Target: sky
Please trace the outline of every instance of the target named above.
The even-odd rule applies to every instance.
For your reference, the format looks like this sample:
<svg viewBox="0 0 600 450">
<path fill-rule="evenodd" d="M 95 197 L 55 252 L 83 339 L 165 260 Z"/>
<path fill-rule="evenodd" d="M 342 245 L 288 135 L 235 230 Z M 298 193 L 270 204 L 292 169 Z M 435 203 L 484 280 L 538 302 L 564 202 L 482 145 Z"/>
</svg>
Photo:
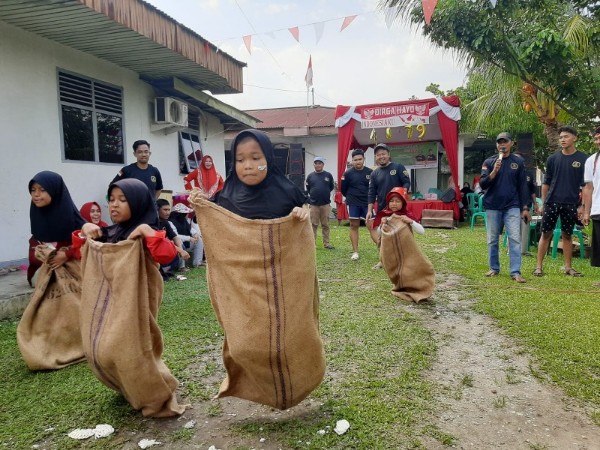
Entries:
<svg viewBox="0 0 600 450">
<path fill-rule="evenodd" d="M 236 59 L 245 63 L 243 93 L 216 96 L 221 100 L 241 110 L 313 105 L 330 106 L 364 104 L 407 100 L 413 95 L 420 99 L 433 97 L 424 89 L 431 83 L 439 84 L 442 90 L 452 89 L 465 84 L 465 70 L 458 65 L 450 53 L 434 49 L 421 35 L 420 31 L 396 20 L 388 28 L 384 12 L 378 6 L 378 0 L 145 0 L 200 35 Z M 308 95 L 305 80 L 309 58 L 312 57 L 314 95 Z M 252 34 L 252 53 L 248 53 L 243 38 Z M 344 30 L 340 31 L 344 17 L 357 16 Z M 299 27 L 299 43 L 287 29 L 292 27 Z M 317 42 L 315 28 L 323 27 L 322 38 Z"/>
</svg>

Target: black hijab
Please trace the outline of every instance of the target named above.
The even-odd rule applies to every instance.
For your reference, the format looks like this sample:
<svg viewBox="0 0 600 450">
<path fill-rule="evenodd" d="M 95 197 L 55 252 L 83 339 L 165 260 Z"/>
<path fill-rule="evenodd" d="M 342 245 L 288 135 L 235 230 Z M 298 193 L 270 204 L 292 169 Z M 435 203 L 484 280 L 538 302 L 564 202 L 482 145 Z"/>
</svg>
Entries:
<svg viewBox="0 0 600 450">
<path fill-rule="evenodd" d="M 266 134 L 258 130 L 252 129 L 240 132 L 232 143 L 232 166 L 217 201 L 219 205 L 240 216 L 251 219 L 270 219 L 283 217 L 291 213 L 292 209 L 297 206 L 301 207 L 307 200 L 303 192 L 288 179 L 278 168 L 274 162 L 274 151 L 272 143 Z M 267 176 L 259 185 L 249 186 L 239 180 L 235 170 L 236 160 L 236 148 L 240 140 L 249 136 L 253 137 L 259 144 L 265 156 L 267 163 Z"/>
<path fill-rule="evenodd" d="M 103 237 L 100 239 L 105 242 L 115 243 L 127 239 L 130 234 L 141 224 L 147 224 L 154 229 L 158 231 L 158 216 L 154 197 L 146 185 L 146 184 L 136 179 L 128 178 L 111 183 L 108 189 L 108 198 L 114 187 L 120 188 L 123 192 L 127 200 L 131 213 L 131 217 L 128 221 L 112 225 L 103 229 Z"/>
<path fill-rule="evenodd" d="M 170 213 L 169 219 L 175 226 L 179 235 L 191 236 L 191 226 L 187 219 L 187 213 L 181 213 L 174 211 Z"/>
<path fill-rule="evenodd" d="M 54 172 L 48 171 L 42 171 L 34 176 L 30 181 L 28 187 L 30 192 L 34 183 L 37 183 L 43 187 L 50 196 L 52 200 L 50 204 L 44 207 L 38 207 L 31 203 L 30 210 L 30 219 L 31 231 L 34 238 L 42 242 L 53 242 L 70 241 L 72 232 L 81 228 L 86 222 L 80 214 L 78 209 L 73 202 L 68 189 L 60 175 Z"/>
</svg>

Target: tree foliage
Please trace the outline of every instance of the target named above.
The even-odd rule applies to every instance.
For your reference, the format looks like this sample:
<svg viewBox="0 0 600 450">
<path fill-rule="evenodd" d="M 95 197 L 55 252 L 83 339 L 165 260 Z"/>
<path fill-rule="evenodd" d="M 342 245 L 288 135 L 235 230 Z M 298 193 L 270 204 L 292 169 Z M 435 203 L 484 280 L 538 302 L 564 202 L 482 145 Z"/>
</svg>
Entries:
<svg viewBox="0 0 600 450">
<path fill-rule="evenodd" d="M 575 0 L 499 0 L 494 8 L 489 0 L 439 0 L 429 26 L 424 24 L 421 0 L 382 0 L 382 6 L 395 8 L 399 17 L 422 29 L 423 33 L 437 46 L 451 50 L 475 73 L 479 68 L 488 71 L 494 67 L 514 80 L 519 80 L 521 91 L 528 91 L 546 103 L 545 114 L 552 120 L 556 120 L 560 112 L 566 113 L 571 122 L 588 127 L 600 115 L 600 2 Z M 544 117 L 537 116 L 543 124 Z"/>
</svg>

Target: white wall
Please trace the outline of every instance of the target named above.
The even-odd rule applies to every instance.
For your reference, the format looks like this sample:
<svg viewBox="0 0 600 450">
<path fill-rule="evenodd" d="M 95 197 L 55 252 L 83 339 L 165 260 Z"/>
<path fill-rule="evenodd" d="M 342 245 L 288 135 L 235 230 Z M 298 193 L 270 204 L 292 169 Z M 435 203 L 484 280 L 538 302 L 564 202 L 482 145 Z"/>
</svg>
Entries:
<svg viewBox="0 0 600 450">
<path fill-rule="evenodd" d="M 57 83 L 57 69 L 61 69 L 122 87 L 124 102 L 124 143 L 126 155 L 125 165 L 136 161 L 131 146 L 136 139 L 147 139 L 151 144 L 152 155 L 150 160 L 161 172 L 165 189 L 184 190 L 179 170 L 177 133 L 165 135 L 164 131 L 151 132 L 153 92 L 152 87 L 140 80 L 136 73 L 29 33 L 0 21 L 0 87 L 3 97 L 0 107 L 0 191 L 3 195 L 4 212 L 0 216 L 0 266 L 26 258 L 30 233 L 29 215 L 30 197 L 27 188 L 29 180 L 39 171 L 50 170 L 62 174 L 77 207 L 88 201 L 98 201 L 103 209 L 103 217 L 107 220 L 106 187 L 123 165 L 63 161 Z M 214 154 L 217 169 L 224 173 L 223 127 L 215 116 L 209 116 L 208 138 L 203 143 L 206 152 Z"/>
</svg>

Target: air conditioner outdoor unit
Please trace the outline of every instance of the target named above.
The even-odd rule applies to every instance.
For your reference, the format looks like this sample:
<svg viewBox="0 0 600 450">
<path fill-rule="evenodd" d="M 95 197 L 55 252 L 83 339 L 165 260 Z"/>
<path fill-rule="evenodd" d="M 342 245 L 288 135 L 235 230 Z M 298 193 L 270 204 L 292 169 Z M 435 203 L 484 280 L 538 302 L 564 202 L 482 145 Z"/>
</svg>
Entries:
<svg viewBox="0 0 600 450">
<path fill-rule="evenodd" d="M 187 127 L 188 123 L 188 104 L 170 97 L 157 97 L 155 100 L 155 123 L 160 124 L 167 124 L 176 125 L 184 127 Z"/>
</svg>

